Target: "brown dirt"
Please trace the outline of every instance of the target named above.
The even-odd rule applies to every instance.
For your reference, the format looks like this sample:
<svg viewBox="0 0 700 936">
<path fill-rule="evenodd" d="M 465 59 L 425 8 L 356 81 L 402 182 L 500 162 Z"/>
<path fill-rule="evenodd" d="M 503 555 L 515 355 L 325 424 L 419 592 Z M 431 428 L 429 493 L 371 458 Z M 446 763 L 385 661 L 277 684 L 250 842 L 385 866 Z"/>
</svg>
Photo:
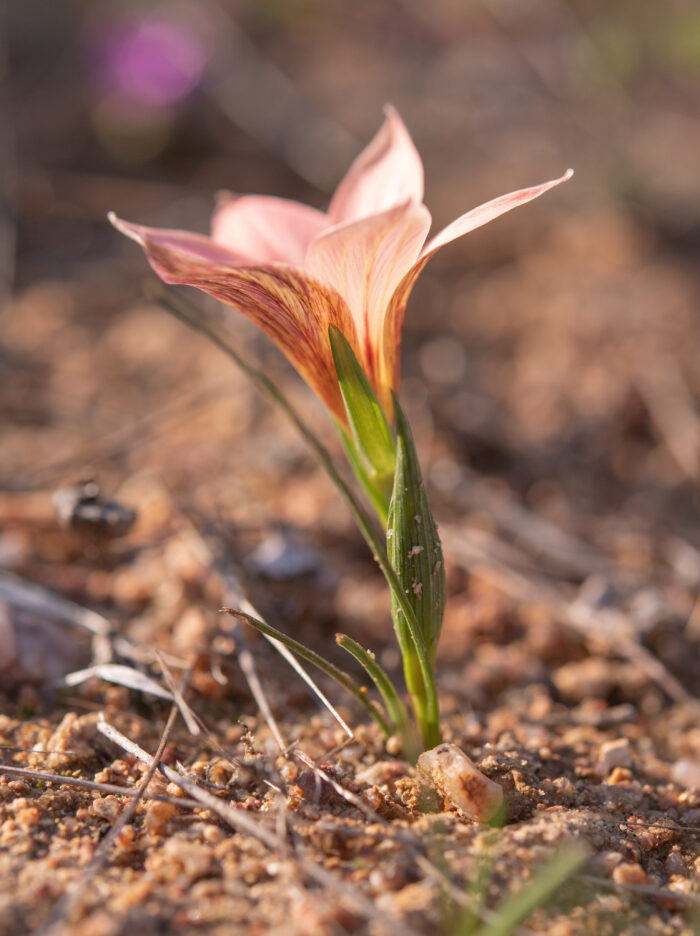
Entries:
<svg viewBox="0 0 700 936">
<path fill-rule="evenodd" d="M 273 847 L 183 799 L 177 787 L 156 775 L 131 821 L 124 825 L 89 886 L 76 890 L 129 796 L 4 774 L 10 765 L 124 788 L 137 786 L 146 769 L 97 730 L 98 714 L 147 751 L 155 752 L 170 709 L 167 701 L 93 678 L 79 686 L 55 688 L 59 675 L 84 666 L 105 646 L 50 612 L 0 605 L 0 933 L 81 936 L 161 934 L 458 932 L 453 898 L 472 891 L 486 854 L 493 862 L 486 907 L 527 882 L 557 846 L 576 838 L 591 849 L 587 865 L 527 920 L 527 931 L 554 936 L 687 936 L 698 931 L 700 802 L 699 431 L 697 213 L 698 87 L 682 64 L 682 4 L 661 33 L 649 2 L 645 15 L 573 3 L 533 21 L 441 1 L 430 18 L 397 1 L 386 14 L 366 3 L 346 23 L 317 4 L 234 4 L 238 19 L 267 59 L 291 78 L 306 107 L 365 138 L 388 96 L 400 106 L 426 159 L 429 203 L 439 222 L 493 194 L 576 167 L 576 183 L 464 242 L 429 268 L 409 306 L 402 387 L 445 543 L 449 601 L 438 664 L 445 739 L 459 744 L 506 793 L 506 823 L 498 832 L 465 822 L 422 789 L 413 771 L 331 684 L 319 682 L 355 731 L 353 743 L 268 645 L 219 614 L 231 575 L 270 622 L 341 662 L 332 635 L 346 630 L 398 673 L 385 588 L 336 493 L 289 426 L 258 397 L 222 355 L 142 297 L 143 258 L 105 227 L 108 208 L 134 219 L 203 228 L 216 188 L 273 192 L 323 205 L 326 181 L 297 176 L 276 133 L 264 139 L 223 119 L 209 89 L 182 106 L 166 142 L 151 157 L 119 154 L 99 130 L 95 100 L 79 64 L 90 4 L 12 14 L 17 40 L 7 79 L 18 146 L 16 279 L 2 308 L 0 502 L 0 568 L 107 616 L 117 657 L 162 682 L 158 649 L 209 733 L 194 737 L 178 720 L 162 758 L 274 836 Z M 100 526 L 66 529 L 55 517 L 52 494 L 94 476 L 107 497 L 138 512 L 135 527 L 114 539 Z M 235 342 L 279 381 L 333 447 L 322 409 L 258 335 L 236 318 Z M 237 662 L 244 647 L 250 650 L 288 751 L 281 754 Z M 621 34 L 636 58 L 615 58 Z"/>
</svg>

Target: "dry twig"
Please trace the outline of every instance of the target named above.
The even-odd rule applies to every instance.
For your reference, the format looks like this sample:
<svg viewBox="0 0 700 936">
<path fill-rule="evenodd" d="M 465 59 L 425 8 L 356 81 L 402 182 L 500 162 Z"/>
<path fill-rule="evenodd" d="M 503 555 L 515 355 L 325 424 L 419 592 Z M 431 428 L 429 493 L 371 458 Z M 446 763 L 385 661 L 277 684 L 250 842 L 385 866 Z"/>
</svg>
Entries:
<svg viewBox="0 0 700 936">
<path fill-rule="evenodd" d="M 73 917 L 83 896 L 99 871 L 101 870 L 108 858 L 110 850 L 122 829 L 130 822 L 135 813 L 136 809 L 159 765 L 177 715 L 178 709 L 173 705 L 163 730 L 155 756 L 151 760 L 148 770 L 127 807 L 120 815 L 108 833 L 98 846 L 91 862 L 85 869 L 76 887 L 63 896 L 54 910 L 53 919 L 35 936 L 54 936 L 59 930 L 64 920 Z"/>
</svg>

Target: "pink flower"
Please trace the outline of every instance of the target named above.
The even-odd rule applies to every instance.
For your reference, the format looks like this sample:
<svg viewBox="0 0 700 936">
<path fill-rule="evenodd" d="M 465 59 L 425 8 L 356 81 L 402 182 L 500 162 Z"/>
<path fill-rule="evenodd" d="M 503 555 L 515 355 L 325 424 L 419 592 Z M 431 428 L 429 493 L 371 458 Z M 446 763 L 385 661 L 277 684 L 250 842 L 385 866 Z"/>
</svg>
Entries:
<svg viewBox="0 0 700 936">
<path fill-rule="evenodd" d="M 329 324 L 335 324 L 346 337 L 369 378 L 387 415 L 392 414 L 391 391 L 398 387 L 400 341 L 405 308 L 414 283 L 430 258 L 444 245 L 540 195 L 572 176 L 571 170 L 558 179 L 498 197 L 461 216 L 425 243 L 432 219 L 423 202 L 423 167 L 418 153 L 398 113 L 389 106 L 383 125 L 373 140 L 356 159 L 333 195 L 327 213 L 290 200 L 267 196 L 229 197 L 216 208 L 210 237 L 184 231 L 150 228 L 122 221 L 111 213 L 110 220 L 118 229 L 141 244 L 154 271 L 165 283 L 196 286 L 255 321 L 273 340 L 341 423 L 347 423 L 328 338 Z"/>
</svg>

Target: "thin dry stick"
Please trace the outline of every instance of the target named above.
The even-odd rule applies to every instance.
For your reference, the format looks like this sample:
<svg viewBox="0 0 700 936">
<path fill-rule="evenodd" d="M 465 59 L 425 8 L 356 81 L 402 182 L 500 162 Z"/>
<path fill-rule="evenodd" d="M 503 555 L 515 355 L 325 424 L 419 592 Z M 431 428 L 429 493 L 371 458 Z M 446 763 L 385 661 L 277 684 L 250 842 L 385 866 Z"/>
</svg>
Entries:
<svg viewBox="0 0 700 936">
<path fill-rule="evenodd" d="M 6 774 L 40 782 L 72 786 L 106 794 L 111 794 L 130 797 L 138 797 L 142 799 L 155 800 L 198 809 L 200 804 L 192 800 L 151 793 L 147 791 L 141 792 L 138 787 L 122 787 L 115 784 L 101 783 L 85 779 L 22 768 L 12 765 L 0 765 L 0 776 Z"/>
<path fill-rule="evenodd" d="M 224 820 L 238 832 L 250 835 L 262 842 L 274 855 L 278 852 L 279 843 L 275 831 L 243 810 L 236 809 L 162 763 L 156 766 L 166 778 L 179 786 L 191 797 Z M 376 904 L 304 855 L 298 857 L 301 869 L 310 877 L 322 886 L 333 890 L 351 903 L 362 913 L 370 919 L 376 919 L 397 936 L 419 936 L 414 929 L 398 922 L 378 908 Z M 103 719 L 97 723 L 98 730 L 116 744 L 147 764 L 151 765 L 155 761 L 149 754 Z"/>
<path fill-rule="evenodd" d="M 12 606 L 84 629 L 93 634 L 93 659 L 98 665 L 109 664 L 113 656 L 113 649 L 124 657 L 140 662 L 152 662 L 154 658 L 153 651 L 143 648 L 139 648 L 126 639 L 115 633 L 113 626 L 107 618 L 93 610 L 77 604 L 43 587 L 27 581 L 16 575 L 6 572 L 0 572 L 0 598 Z M 173 665 L 177 665 L 179 661 L 165 653 L 164 658 Z"/>
<path fill-rule="evenodd" d="M 273 714 L 259 678 L 257 672 L 253 655 L 247 647 L 247 639 L 243 633 L 243 629 L 239 625 L 235 630 L 236 639 L 243 644 L 238 650 L 238 661 L 247 683 L 256 702 L 267 724 L 280 752 L 285 751 L 287 747 Z"/>
<path fill-rule="evenodd" d="M 85 870 L 75 889 L 67 893 L 59 902 L 54 912 L 54 919 L 40 932 L 41 936 L 52 936 L 57 933 L 65 920 L 73 915 L 87 889 L 108 858 L 110 850 L 122 829 L 131 821 L 138 805 L 159 765 L 178 712 L 177 706 L 173 704 L 160 739 L 158 747 L 147 772 L 127 807 L 98 846 L 92 860 Z"/>
<path fill-rule="evenodd" d="M 608 608 L 599 610 L 589 605 L 577 602 L 572 603 L 560 602 L 560 616 L 587 638 L 593 637 L 603 640 L 611 649 L 638 666 L 675 702 L 688 706 L 700 716 L 700 699 L 692 695 L 683 685 L 651 651 L 639 642 L 629 625 L 629 618 L 620 609 Z"/>
<path fill-rule="evenodd" d="M 248 647 L 247 636 L 238 624 L 235 629 L 235 635 L 240 645 L 237 656 L 239 664 L 255 701 L 267 724 L 280 752 L 286 750 L 286 745 L 272 711 L 257 673 L 254 658 Z M 207 567 L 211 568 L 213 564 L 213 556 L 202 539 L 198 536 L 200 559 L 204 559 Z M 242 595 L 234 593 L 227 581 L 227 598 L 232 597 L 240 602 L 245 600 Z M 234 582 L 237 593 L 238 591 L 238 583 Z"/>
<path fill-rule="evenodd" d="M 3 572 L 0 575 L 0 598 L 11 605 L 33 613 L 42 614 L 59 621 L 83 628 L 93 634 L 104 637 L 110 635 L 113 629 L 108 619 L 98 613 L 83 607 L 40 586 L 30 583 L 11 573 Z"/>
<path fill-rule="evenodd" d="M 103 680 L 164 699 L 173 702 L 173 695 L 154 680 L 134 668 L 120 664 L 104 663 L 66 674 L 58 683 L 72 688 L 96 676 Z"/>
<path fill-rule="evenodd" d="M 156 648 L 155 653 L 162 670 L 163 676 L 172 694 L 173 700 L 178 709 L 189 732 L 194 736 L 200 736 L 201 729 L 196 716 L 191 708 L 186 702 L 175 680 L 160 651 Z"/>
<path fill-rule="evenodd" d="M 230 558 L 225 569 L 223 560 L 217 560 L 214 554 L 193 522 L 189 521 L 189 531 L 194 534 L 197 555 L 206 567 L 214 571 L 221 580 L 227 590 L 226 603 L 237 607 L 246 613 L 264 622 L 264 619 L 246 597 L 239 580 L 230 567 Z M 327 697 L 296 658 L 292 652 L 279 641 L 265 634 L 264 637 L 294 670 L 329 711 L 350 738 L 354 738 L 354 733 Z M 236 635 L 247 642 L 244 629 L 236 627 Z"/>
<path fill-rule="evenodd" d="M 691 892 L 680 892 L 652 885 L 618 882 L 614 882 L 610 879 L 587 875 L 577 875 L 575 879 L 596 885 L 607 890 L 613 889 L 643 896 L 672 898 L 674 902 L 700 904 L 700 894 Z"/>
</svg>

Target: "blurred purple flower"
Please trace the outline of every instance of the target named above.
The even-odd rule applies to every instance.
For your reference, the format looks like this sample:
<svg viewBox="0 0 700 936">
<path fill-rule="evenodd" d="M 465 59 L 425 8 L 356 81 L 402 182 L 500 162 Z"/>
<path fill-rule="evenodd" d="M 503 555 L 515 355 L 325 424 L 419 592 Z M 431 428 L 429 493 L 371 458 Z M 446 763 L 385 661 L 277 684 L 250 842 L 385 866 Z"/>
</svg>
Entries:
<svg viewBox="0 0 700 936">
<path fill-rule="evenodd" d="M 188 95 L 198 85 L 210 55 L 209 22 L 201 5 L 196 8 L 184 3 L 167 3 L 157 6 L 141 17 L 106 18 L 93 25 L 88 34 L 88 50 L 98 82 L 104 92 L 124 98 L 146 107 L 159 108 L 175 103 Z"/>
</svg>

